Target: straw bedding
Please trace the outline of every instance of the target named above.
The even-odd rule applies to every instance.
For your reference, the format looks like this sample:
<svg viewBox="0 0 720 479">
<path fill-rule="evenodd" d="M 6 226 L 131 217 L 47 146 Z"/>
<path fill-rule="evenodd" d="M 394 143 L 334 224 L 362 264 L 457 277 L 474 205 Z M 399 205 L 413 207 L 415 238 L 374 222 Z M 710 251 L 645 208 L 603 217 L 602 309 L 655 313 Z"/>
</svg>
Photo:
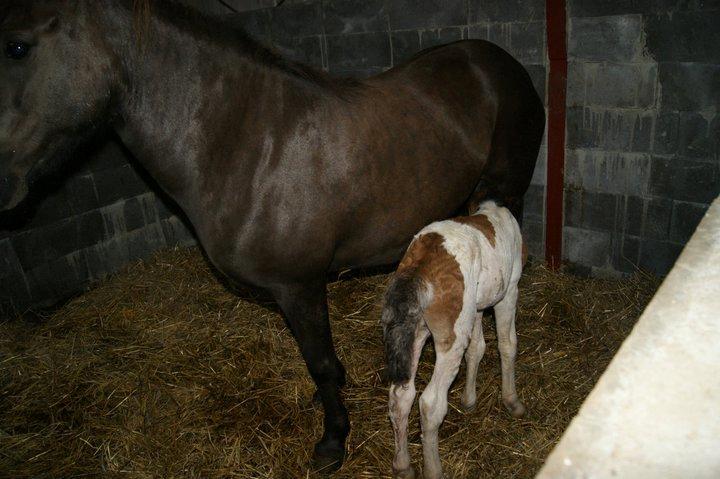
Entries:
<svg viewBox="0 0 720 479">
<path fill-rule="evenodd" d="M 317 476 L 308 467 L 312 445 L 321 433 L 321 410 L 310 403 L 314 388 L 292 338 L 271 300 L 250 290 L 233 296 L 216 280 L 197 249 L 178 249 L 159 253 L 146 262 L 137 263 L 41 319 L 17 319 L 0 323 L 0 477 L 191 477 L 292 478 Z M 530 478 L 537 471 L 656 289 L 657 280 L 640 275 L 624 280 L 583 279 L 535 265 L 528 268 L 522 280 L 517 323 L 519 342 L 517 377 L 519 393 L 529 412 L 525 418 L 513 420 L 501 405 L 499 362 L 493 327 L 486 317 L 487 354 L 480 366 L 478 408 L 471 414 L 457 409 L 464 378 L 462 369 L 451 391 L 449 412 L 440 432 L 441 455 L 449 478 Z M 338 352 L 349 372 L 345 396 L 353 427 L 349 440 L 347 461 L 335 478 L 387 477 L 391 469 L 393 438 L 387 414 L 387 387 L 382 378 L 383 363 L 379 313 L 387 275 L 344 278 L 329 285 L 331 319 Z M 411 453 L 417 469 L 422 465 L 417 406 L 411 417 Z M 432 371 L 433 351 L 430 345 L 424 354 L 417 382 L 421 391 Z"/>
</svg>

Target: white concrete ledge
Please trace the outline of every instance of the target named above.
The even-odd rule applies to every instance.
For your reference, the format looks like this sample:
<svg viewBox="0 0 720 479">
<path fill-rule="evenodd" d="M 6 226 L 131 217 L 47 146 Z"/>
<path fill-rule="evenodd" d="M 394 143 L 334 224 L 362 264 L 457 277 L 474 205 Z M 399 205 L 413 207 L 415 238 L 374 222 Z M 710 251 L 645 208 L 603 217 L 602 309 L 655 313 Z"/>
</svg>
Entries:
<svg viewBox="0 0 720 479">
<path fill-rule="evenodd" d="M 570 425 L 536 478 L 541 479 L 651 478 L 720 479 L 720 200 L 716 198 L 671 271 Z"/>
</svg>

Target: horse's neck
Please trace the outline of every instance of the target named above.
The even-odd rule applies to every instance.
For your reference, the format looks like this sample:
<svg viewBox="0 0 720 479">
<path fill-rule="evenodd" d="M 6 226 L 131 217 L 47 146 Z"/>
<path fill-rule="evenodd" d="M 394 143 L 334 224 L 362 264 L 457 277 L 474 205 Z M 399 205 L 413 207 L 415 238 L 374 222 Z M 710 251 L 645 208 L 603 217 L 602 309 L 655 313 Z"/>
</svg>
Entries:
<svg viewBox="0 0 720 479">
<path fill-rule="evenodd" d="M 287 118 L 283 98 L 288 95 L 303 96 L 297 89 L 302 87 L 284 76 L 281 71 L 260 64 L 241 49 L 223 47 L 202 36 L 198 37 L 165 20 L 153 18 L 142 40 L 142 46 L 126 45 L 125 78 L 119 109 L 120 120 L 115 128 L 126 145 L 160 185 L 183 206 L 183 196 L 192 198 L 201 186 L 203 170 L 216 167 L 217 155 L 233 155 L 233 162 L 223 162 L 224 167 L 237 167 L 240 161 L 250 180 L 255 158 L 236 158 L 246 150 L 244 143 L 253 140 L 245 127 L 250 124 L 254 138 L 260 137 L 263 129 L 273 129 L 272 119 Z M 236 176 L 235 181 L 243 180 Z"/>
</svg>

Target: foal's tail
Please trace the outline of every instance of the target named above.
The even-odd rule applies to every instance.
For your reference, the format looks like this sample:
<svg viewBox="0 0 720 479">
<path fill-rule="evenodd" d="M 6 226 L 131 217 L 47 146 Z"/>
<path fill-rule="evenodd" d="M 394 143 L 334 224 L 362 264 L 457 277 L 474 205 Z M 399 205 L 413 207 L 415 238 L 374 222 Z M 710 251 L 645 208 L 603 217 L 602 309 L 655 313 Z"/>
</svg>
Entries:
<svg viewBox="0 0 720 479">
<path fill-rule="evenodd" d="M 393 383 L 406 383 L 410 378 L 413 356 L 413 346 L 418 326 L 423 319 L 423 312 L 430 300 L 430 293 L 424 281 L 413 270 L 399 273 L 392 279 L 385 295 L 385 300 L 381 320 L 383 328 L 387 366 L 387 377 Z"/>
</svg>

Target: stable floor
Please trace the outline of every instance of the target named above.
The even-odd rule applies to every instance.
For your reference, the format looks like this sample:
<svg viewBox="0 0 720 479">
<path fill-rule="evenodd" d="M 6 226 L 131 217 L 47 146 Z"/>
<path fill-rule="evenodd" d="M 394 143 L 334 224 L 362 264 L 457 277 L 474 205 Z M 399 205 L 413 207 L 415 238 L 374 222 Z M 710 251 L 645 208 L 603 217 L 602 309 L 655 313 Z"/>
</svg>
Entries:
<svg viewBox="0 0 720 479">
<path fill-rule="evenodd" d="M 312 445 L 321 433 L 322 411 L 310 402 L 314 389 L 294 341 L 271 300 L 250 290 L 233 295 L 217 281 L 197 249 L 178 249 L 159 253 L 146 262 L 137 263 L 54 312 L 35 319 L 19 319 L 0 323 L 0 477 L 197 477 L 292 478 L 317 476 L 309 467 Z M 530 265 L 522 278 L 519 298 L 517 385 L 528 414 L 523 420 L 510 417 L 500 402 L 500 375 L 493 321 L 486 317 L 487 352 L 479 369 L 477 410 L 466 414 L 458 408 L 465 370 L 462 368 L 451 391 L 449 412 L 440 431 L 440 448 L 448 478 L 532 478 L 646 305 L 658 285 L 657 279 L 639 274 L 624 280 L 584 279 Z M 352 423 L 346 463 L 334 478 L 390 477 L 394 436 L 387 415 L 387 386 L 383 380 L 383 355 L 379 317 L 381 300 L 388 276 L 345 276 L 329 285 L 330 314 L 337 348 L 349 374 L 345 397 Z M 417 406 L 411 417 L 411 453 L 417 470 L 422 463 Z M 421 392 L 432 372 L 433 352 L 429 344 L 421 362 L 418 387 Z"/>
</svg>

